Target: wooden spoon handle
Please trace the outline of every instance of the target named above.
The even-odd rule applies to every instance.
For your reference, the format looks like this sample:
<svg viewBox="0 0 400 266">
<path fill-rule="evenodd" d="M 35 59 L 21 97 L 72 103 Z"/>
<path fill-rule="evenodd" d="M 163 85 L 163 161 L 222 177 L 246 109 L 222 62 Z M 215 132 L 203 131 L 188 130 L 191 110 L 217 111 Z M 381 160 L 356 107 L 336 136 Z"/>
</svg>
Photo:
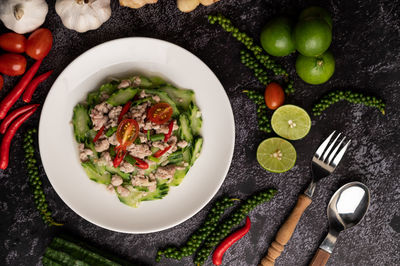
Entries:
<svg viewBox="0 0 400 266">
<path fill-rule="evenodd" d="M 301 194 L 298 198 L 297 202 L 294 208 L 289 216 L 279 230 L 276 235 L 275 239 L 272 243 L 268 250 L 268 254 L 261 261 L 260 266 L 269 266 L 274 265 L 276 258 L 280 256 L 281 253 L 284 249 L 284 244 L 285 246 L 292 236 L 295 229 L 300 218 L 303 213 L 312 202 L 311 198 L 303 194 Z"/>
<path fill-rule="evenodd" d="M 314 256 L 309 266 L 325 266 L 331 254 L 324 250 L 320 249 L 318 249 L 318 250 Z"/>
</svg>

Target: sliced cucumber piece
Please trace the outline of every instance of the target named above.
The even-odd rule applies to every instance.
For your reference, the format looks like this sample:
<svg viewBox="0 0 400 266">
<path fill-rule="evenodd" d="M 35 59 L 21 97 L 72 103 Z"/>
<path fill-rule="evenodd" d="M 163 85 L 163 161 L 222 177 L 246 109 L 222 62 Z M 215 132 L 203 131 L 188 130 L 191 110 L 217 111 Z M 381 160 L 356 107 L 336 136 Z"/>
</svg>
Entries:
<svg viewBox="0 0 400 266">
<path fill-rule="evenodd" d="M 89 93 L 86 100 L 89 106 L 94 106 L 98 104 L 99 104 L 100 100 L 99 92 L 98 91 L 94 91 Z"/>
<path fill-rule="evenodd" d="M 168 86 L 161 87 L 160 90 L 162 90 L 166 92 L 171 99 L 175 102 L 178 107 L 184 111 L 185 111 L 189 108 L 191 101 L 192 103 L 195 99 L 195 94 L 192 90 L 188 90 L 180 89 L 176 88 L 171 85 L 166 85 Z"/>
<path fill-rule="evenodd" d="M 128 173 L 122 172 L 119 167 L 117 168 L 116 168 L 112 166 L 105 166 L 106 171 L 110 172 L 113 175 L 117 175 L 123 178 L 124 180 L 129 181 L 130 179 L 130 174 Z"/>
<path fill-rule="evenodd" d="M 144 171 L 144 175 L 146 175 L 146 176 L 153 172 L 154 171 L 158 168 L 158 165 L 156 164 L 150 164 L 148 168 Z"/>
<path fill-rule="evenodd" d="M 145 92 L 148 94 L 152 94 L 160 96 L 161 102 L 165 102 L 171 105 L 171 106 L 173 110 L 173 115 L 174 117 L 178 116 L 180 112 L 179 111 L 176 104 L 175 103 L 168 95 L 165 91 L 163 91 L 155 89 L 145 89 Z"/>
<path fill-rule="evenodd" d="M 89 114 L 88 115 L 88 110 L 85 106 L 81 104 L 78 104 L 74 107 L 73 114 L 72 124 L 73 123 L 75 137 L 78 142 L 82 142 L 86 139 L 86 135 L 90 129 L 91 120 Z"/>
<path fill-rule="evenodd" d="M 136 94 L 138 91 L 138 89 L 137 89 L 129 87 L 127 88 L 118 90 L 111 95 L 110 98 L 107 99 L 107 103 L 113 106 L 118 106 L 123 105 L 129 101 L 129 100 L 133 99 Z"/>
<path fill-rule="evenodd" d="M 164 183 L 160 183 L 156 185 L 158 186 L 157 187 L 155 191 L 147 193 L 147 195 L 141 198 L 140 201 L 149 201 L 154 200 L 161 199 L 167 195 L 169 190 L 169 188 L 168 184 Z"/>
<path fill-rule="evenodd" d="M 151 77 L 149 78 L 152 83 L 153 87 L 158 87 L 167 83 L 165 80 L 160 77 L 156 76 Z"/>
<path fill-rule="evenodd" d="M 96 165 L 89 161 L 87 162 L 82 162 L 81 164 L 83 167 L 86 173 L 90 179 L 98 183 L 101 183 L 106 185 L 110 184 L 111 178 L 111 174 L 105 170 L 105 167 Z"/>
<path fill-rule="evenodd" d="M 193 137 L 191 128 L 190 127 L 190 123 L 188 118 L 186 114 L 184 113 L 179 116 L 179 123 L 180 127 L 179 128 L 179 132 L 180 138 L 185 140 L 189 143 L 191 143 L 193 141 Z"/>
<path fill-rule="evenodd" d="M 129 206 L 136 208 L 138 207 L 139 203 L 140 202 L 144 192 L 140 191 L 138 191 L 130 187 L 127 188 L 130 190 L 130 194 L 129 195 L 124 197 L 119 194 L 116 189 L 116 192 L 120 201 L 121 202 Z"/>
<path fill-rule="evenodd" d="M 191 162 L 192 148 L 191 146 L 186 146 L 188 147 L 185 147 L 182 153 L 183 153 L 183 158 L 184 162 L 190 163 Z"/>
<path fill-rule="evenodd" d="M 191 127 L 193 135 L 196 136 L 200 135 L 200 133 L 202 125 L 202 120 L 201 113 L 198 107 L 193 102 L 190 104 L 189 111 L 190 127 Z"/>
<path fill-rule="evenodd" d="M 200 137 L 196 139 L 194 143 L 193 150 L 191 158 L 191 165 L 195 164 L 194 163 L 200 155 L 200 153 L 202 148 L 203 142 L 203 138 Z"/>
<path fill-rule="evenodd" d="M 140 82 L 139 87 L 148 88 L 152 87 L 153 84 L 151 80 L 148 78 L 144 76 L 139 76 L 140 80 Z"/>
<path fill-rule="evenodd" d="M 100 92 L 99 94 L 101 95 L 106 94 L 110 96 L 118 89 L 118 85 L 114 83 L 108 83 L 104 84 L 100 87 L 99 92 Z"/>
<path fill-rule="evenodd" d="M 170 184 L 170 186 L 178 186 L 183 180 L 185 176 L 189 169 L 187 168 L 186 168 L 182 170 L 176 170 L 176 173 L 175 171 L 174 177 Z"/>
</svg>

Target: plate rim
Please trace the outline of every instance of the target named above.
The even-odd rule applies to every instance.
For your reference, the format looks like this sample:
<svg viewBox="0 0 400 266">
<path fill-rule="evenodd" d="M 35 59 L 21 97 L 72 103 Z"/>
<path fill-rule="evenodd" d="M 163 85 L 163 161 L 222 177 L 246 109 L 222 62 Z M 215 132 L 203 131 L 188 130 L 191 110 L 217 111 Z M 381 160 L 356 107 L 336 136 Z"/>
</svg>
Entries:
<svg viewBox="0 0 400 266">
<path fill-rule="evenodd" d="M 57 77 L 51 87 L 43 103 L 39 121 L 38 132 L 38 139 L 40 156 L 44 171 L 53 189 L 61 200 L 65 204 L 75 213 L 85 220 L 99 227 L 112 231 L 130 234 L 140 234 L 160 232 L 174 227 L 183 223 L 193 217 L 205 207 L 209 203 L 210 203 L 220 189 L 229 171 L 232 162 L 235 146 L 236 134 L 235 121 L 231 102 L 224 87 L 218 78 L 208 65 L 203 62 L 200 58 L 188 50 L 171 42 L 155 38 L 145 37 L 123 37 L 101 43 L 91 48 L 79 55 L 68 64 Z M 47 173 L 46 167 L 43 158 L 42 153 L 44 140 L 42 139 L 40 134 L 42 126 L 45 122 L 43 122 L 43 114 L 47 107 L 49 98 L 55 93 L 56 89 L 53 89 L 56 84 L 61 81 L 61 79 L 74 65 L 81 58 L 97 49 L 101 48 L 102 46 L 109 45 L 115 42 L 127 41 L 128 39 L 133 41 L 137 40 L 141 41 L 141 40 L 153 42 L 158 42 L 181 50 L 198 61 L 201 64 L 215 77 L 222 89 L 222 91 L 228 102 L 229 112 L 229 116 L 232 122 L 232 135 L 227 163 L 223 171 L 223 177 L 210 194 L 209 198 L 200 204 L 198 208 L 194 209 L 180 219 L 174 222 L 157 228 L 158 229 L 138 230 L 122 230 L 112 226 L 104 225 L 82 215 L 80 211 L 73 207 L 56 189 L 53 184 L 51 179 Z"/>
</svg>

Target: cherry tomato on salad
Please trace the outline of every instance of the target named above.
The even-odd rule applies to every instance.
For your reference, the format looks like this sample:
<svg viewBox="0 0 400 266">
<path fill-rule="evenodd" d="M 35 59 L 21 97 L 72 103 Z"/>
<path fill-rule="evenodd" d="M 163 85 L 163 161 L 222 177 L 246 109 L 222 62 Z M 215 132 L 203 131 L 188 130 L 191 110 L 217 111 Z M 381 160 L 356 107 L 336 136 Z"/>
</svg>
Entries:
<svg viewBox="0 0 400 266">
<path fill-rule="evenodd" d="M 0 74 L 0 91 L 2 89 L 4 82 L 4 80 L 2 76 Z"/>
<path fill-rule="evenodd" d="M 285 95 L 283 90 L 281 86 L 277 83 L 273 82 L 267 85 L 264 95 L 265 101 L 265 102 L 268 108 L 272 110 L 276 109 L 283 104 L 285 99 Z"/>
<path fill-rule="evenodd" d="M 173 112 L 172 106 L 167 103 L 157 103 L 149 109 L 148 114 L 148 119 L 152 122 L 156 124 L 163 124 L 170 120 L 172 116 Z"/>
<path fill-rule="evenodd" d="M 15 33 L 6 33 L 1 35 L 0 36 L 0 48 L 6 51 L 16 53 L 21 53 L 25 52 L 26 43 L 26 39 L 23 35 Z"/>
<path fill-rule="evenodd" d="M 4 54 L 0 55 L 0 73 L 2 73 L 9 76 L 17 76 L 22 75 L 25 71 L 27 62 L 24 56 L 18 54 L 6 53 L 8 54 Z"/>
<path fill-rule="evenodd" d="M 131 119 L 124 119 L 119 125 L 116 134 L 117 139 L 121 146 L 125 147 L 125 148 L 134 142 L 137 137 L 139 133 L 139 126 L 137 122 L 135 120 Z"/>
<path fill-rule="evenodd" d="M 42 59 L 48 54 L 51 49 L 53 41 L 52 33 L 48 29 L 44 28 L 40 28 L 33 32 L 28 38 L 26 45 L 26 53 L 31 57 L 37 60 Z"/>
</svg>

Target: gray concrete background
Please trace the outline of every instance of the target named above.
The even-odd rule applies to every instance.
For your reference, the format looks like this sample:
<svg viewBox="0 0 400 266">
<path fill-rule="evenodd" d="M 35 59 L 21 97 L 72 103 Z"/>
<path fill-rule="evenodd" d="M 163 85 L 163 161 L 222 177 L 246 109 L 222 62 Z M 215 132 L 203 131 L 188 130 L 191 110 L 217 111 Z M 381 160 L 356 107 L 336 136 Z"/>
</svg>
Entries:
<svg viewBox="0 0 400 266">
<path fill-rule="evenodd" d="M 202 59 L 217 75 L 227 92 L 233 108 L 236 127 L 236 146 L 230 170 L 217 196 L 225 194 L 242 198 L 262 188 L 275 187 L 280 191 L 271 202 L 260 206 L 251 213 L 252 229 L 242 240 L 230 248 L 224 258 L 224 265 L 256 265 L 264 255 L 276 232 L 294 205 L 297 197 L 310 180 L 309 167 L 311 156 L 322 139 L 335 129 L 352 138 L 353 142 L 344 159 L 335 173 L 318 184 L 313 203 L 304 214 L 293 236 L 275 265 L 307 265 L 327 232 L 326 206 L 331 196 L 340 185 L 349 181 L 358 180 L 369 186 L 372 195 L 370 209 L 359 225 L 341 234 L 328 265 L 400 265 L 400 184 L 399 180 L 400 136 L 399 104 L 400 66 L 400 1 L 299 1 L 223 0 L 208 8 L 200 7 L 190 14 L 179 13 L 173 0 L 159 0 L 158 4 L 147 6 L 138 10 L 120 7 L 114 1 L 112 18 L 99 29 L 82 34 L 64 28 L 54 9 L 54 1 L 49 1 L 49 13 L 44 25 L 54 33 L 54 47 L 40 69 L 44 72 L 54 68 L 54 74 L 34 95 L 33 102 L 43 103 L 52 83 L 59 74 L 73 59 L 94 46 L 113 39 L 131 36 L 146 36 L 166 40 L 186 48 Z M 298 152 L 298 159 L 294 168 L 285 174 L 273 174 L 261 169 L 255 158 L 256 148 L 262 140 L 274 134 L 267 135 L 257 130 L 255 105 L 240 92 L 245 88 L 263 89 L 247 68 L 240 63 L 239 53 L 243 46 L 218 27 L 207 23 L 206 14 L 221 12 L 232 20 L 241 29 L 257 39 L 263 25 L 274 15 L 285 13 L 295 17 L 303 7 L 318 3 L 333 14 L 333 40 L 331 48 L 336 58 L 336 72 L 328 83 L 318 86 L 311 86 L 302 82 L 294 72 L 295 55 L 277 59 L 286 66 L 295 82 L 296 93 L 288 98 L 286 102 L 301 106 L 310 112 L 313 102 L 326 92 L 335 88 L 349 88 L 378 95 L 388 103 L 385 117 L 375 109 L 347 103 L 339 103 L 331 107 L 320 117 L 312 117 L 313 126 L 308 136 L 302 140 L 292 142 Z M 34 206 L 23 162 L 22 134 L 27 128 L 38 127 L 39 112 L 20 129 L 13 141 L 9 169 L 0 172 L 0 243 L 0 265 L 40 265 L 41 256 L 53 237 L 61 231 L 72 234 L 97 246 L 144 265 L 153 265 L 157 248 L 170 244 L 180 244 L 200 225 L 209 209 L 209 205 L 187 221 L 175 227 L 158 233 L 138 235 L 120 234 L 100 228 L 82 219 L 65 205 L 50 186 L 42 168 L 41 174 L 49 203 L 56 219 L 65 223 L 63 228 L 51 228 L 44 226 Z M 163 259 L 159 265 L 191 265 L 192 257 L 179 261 Z M 15 85 L 18 79 L 7 77 L 0 99 Z M 8 31 L 0 23 L 0 34 Z M 212 265 L 210 257 L 206 265 Z"/>
</svg>

